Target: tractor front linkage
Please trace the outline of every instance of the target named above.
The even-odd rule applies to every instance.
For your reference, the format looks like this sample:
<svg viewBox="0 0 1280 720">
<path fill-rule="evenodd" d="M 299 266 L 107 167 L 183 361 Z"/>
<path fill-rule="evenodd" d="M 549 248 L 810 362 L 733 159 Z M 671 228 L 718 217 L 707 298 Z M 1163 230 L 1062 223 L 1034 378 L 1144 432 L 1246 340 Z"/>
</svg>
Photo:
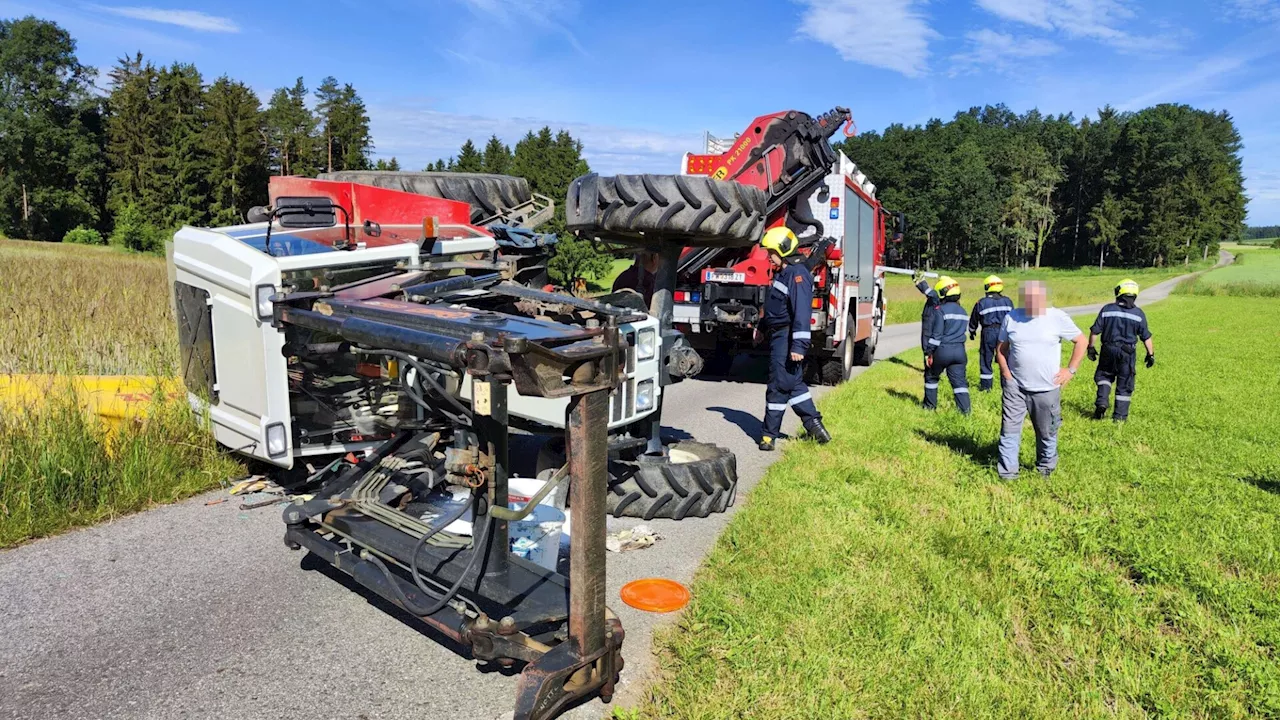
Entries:
<svg viewBox="0 0 1280 720">
<path fill-rule="evenodd" d="M 622 667 L 623 628 L 605 605 L 605 540 L 609 399 L 626 356 L 627 342 L 618 327 L 635 313 L 582 300 L 598 320 L 574 326 L 439 302 L 411 302 L 445 295 L 465 285 L 485 285 L 489 292 L 565 303 L 567 298 L 481 278 L 451 278 L 414 285 L 407 274 L 404 285 L 381 278 L 378 288 L 396 288 L 395 298 L 348 290 L 276 295 L 273 321 L 277 327 L 308 337 L 336 338 L 363 351 L 402 363 L 424 376 L 448 368 L 473 387 L 471 409 L 454 408 L 452 439 L 444 439 L 440 425 L 402 416 L 392 436 L 364 458 L 326 467 L 318 490 L 285 508 L 286 545 L 308 550 L 378 595 L 470 650 L 474 658 L 507 666 L 525 662 L 519 681 L 514 718 L 521 720 L 549 719 L 595 693 L 609 702 Z M 507 399 L 511 383 L 524 396 L 569 398 L 565 431 L 568 482 L 572 522 L 568 577 L 510 554 L 508 523 L 523 512 L 508 508 Z M 445 465 L 437 465 L 425 487 L 470 487 L 471 542 L 441 531 L 464 512 L 431 509 L 402 472 L 417 457 L 435 454 L 444 445 Z"/>
</svg>

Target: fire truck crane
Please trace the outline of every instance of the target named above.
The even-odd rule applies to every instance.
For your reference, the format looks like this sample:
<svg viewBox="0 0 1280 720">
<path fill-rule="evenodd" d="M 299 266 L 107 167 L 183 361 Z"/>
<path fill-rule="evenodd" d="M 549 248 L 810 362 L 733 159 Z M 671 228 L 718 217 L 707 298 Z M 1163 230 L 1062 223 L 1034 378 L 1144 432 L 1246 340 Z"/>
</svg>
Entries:
<svg viewBox="0 0 1280 720">
<path fill-rule="evenodd" d="M 855 366 L 871 364 L 886 312 L 883 289 L 886 223 L 894 223 L 898 232 L 905 231 L 905 217 L 887 212 L 876 197 L 876 188 L 852 160 L 831 146 L 829 140 L 840 127 L 853 125 L 849 109 L 838 107 L 816 118 L 793 110 L 758 117 L 732 141 L 723 143 L 708 137 L 707 154 L 686 154 L 680 175 L 627 175 L 581 178 L 569 189 L 570 228 L 613 242 L 627 242 L 662 255 L 656 288 L 671 287 L 671 297 L 658 299 L 664 310 L 653 315 L 671 318 L 670 336 L 678 336 L 705 357 L 713 374 L 725 374 L 734 355 L 757 352 L 750 339 L 761 317 L 772 274 L 766 254 L 757 244 L 765 229 L 786 225 L 794 231 L 801 242 L 801 259 L 814 275 L 813 341 L 809 371 L 810 381 L 833 385 L 849 378 Z M 674 242 L 684 238 L 688 247 L 677 248 Z"/>
<path fill-rule="evenodd" d="M 707 137 L 707 154 L 685 154 L 681 174 L 706 176 L 751 185 L 767 193 L 765 228 L 788 225 L 800 240 L 803 260 L 815 278 L 809 381 L 835 385 L 849 378 L 855 365 L 871 365 L 885 316 L 883 268 L 887 225 L 903 229 L 904 217 L 887 212 L 876 197 L 876 187 L 851 159 L 830 146 L 829 139 L 841 126 L 852 126 L 850 110 L 838 107 L 816 118 L 795 110 L 758 116 L 730 143 Z M 772 275 L 766 253 L 757 245 L 738 248 L 689 248 L 680 256 L 672 319 L 691 344 L 707 358 L 710 372 L 724 374 L 734 355 L 760 351 L 752 347 L 752 331 L 760 322 Z"/>
</svg>

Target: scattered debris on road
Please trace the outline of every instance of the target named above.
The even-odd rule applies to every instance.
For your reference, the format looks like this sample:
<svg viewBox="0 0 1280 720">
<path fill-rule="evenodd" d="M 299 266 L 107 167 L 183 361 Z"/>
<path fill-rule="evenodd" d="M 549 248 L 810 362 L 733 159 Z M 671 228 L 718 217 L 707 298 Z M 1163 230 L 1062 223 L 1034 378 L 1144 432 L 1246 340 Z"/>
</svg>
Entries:
<svg viewBox="0 0 1280 720">
<path fill-rule="evenodd" d="M 660 537 L 654 530 L 647 525 L 641 524 L 633 528 L 608 535 L 606 539 L 606 549 L 611 552 L 618 553 L 647 548 L 653 546 Z"/>
</svg>

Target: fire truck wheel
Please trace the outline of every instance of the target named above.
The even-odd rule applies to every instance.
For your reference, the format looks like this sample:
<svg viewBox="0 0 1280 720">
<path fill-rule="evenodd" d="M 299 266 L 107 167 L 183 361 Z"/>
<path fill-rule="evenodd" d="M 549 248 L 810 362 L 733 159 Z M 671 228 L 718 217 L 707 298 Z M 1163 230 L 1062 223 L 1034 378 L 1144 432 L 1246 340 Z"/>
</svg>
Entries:
<svg viewBox="0 0 1280 720">
<path fill-rule="evenodd" d="M 744 247 L 758 243 L 765 229 L 766 194 L 757 188 L 736 182 L 715 180 L 709 177 L 676 175 L 623 175 L 603 177 L 593 173 L 574 180 L 569 189 L 566 204 L 567 228 L 587 234 L 630 238 L 642 245 L 673 241 L 685 246 Z"/>
<path fill-rule="evenodd" d="M 493 216 L 504 210 L 516 207 L 533 199 L 527 179 L 503 175 L 476 173 L 377 171 L 340 171 L 320 174 L 320 179 L 359 183 L 468 203 L 471 207 L 471 222 L 475 223 Z"/>
<path fill-rule="evenodd" d="M 615 517 L 657 518 L 681 520 L 687 517 L 705 517 L 714 512 L 723 512 L 734 503 L 737 488 L 736 458 L 730 451 L 715 445 L 690 441 L 681 441 L 668 445 L 668 458 L 660 461 L 644 458 L 610 460 L 607 511 Z M 563 448 L 549 442 L 538 458 L 539 477 L 547 477 L 564 461 Z"/>
</svg>

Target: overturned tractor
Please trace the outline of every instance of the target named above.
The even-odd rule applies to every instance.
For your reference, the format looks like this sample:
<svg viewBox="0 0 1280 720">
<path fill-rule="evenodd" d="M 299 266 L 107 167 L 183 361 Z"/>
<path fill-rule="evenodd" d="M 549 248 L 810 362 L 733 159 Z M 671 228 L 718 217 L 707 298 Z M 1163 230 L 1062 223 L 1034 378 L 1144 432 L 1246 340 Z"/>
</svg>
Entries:
<svg viewBox="0 0 1280 720">
<path fill-rule="evenodd" d="M 714 445 L 663 442 L 659 417 L 665 386 L 691 368 L 677 333 L 633 302 L 584 299 L 546 291 L 537 278 L 550 238 L 526 242 L 533 228 L 475 213 L 475 200 L 450 200 L 420 184 L 411 192 L 341 179 L 277 178 L 271 185 L 271 206 L 254 210 L 255 224 L 210 229 L 182 228 L 174 238 L 172 260 L 184 382 L 194 406 L 208 418 L 219 443 L 267 465 L 295 497 L 284 513 L 286 545 L 307 550 L 464 647 L 479 661 L 522 666 L 515 717 L 549 718 L 592 694 L 609 700 L 622 666 L 623 628 L 605 604 L 605 523 L 607 514 L 681 518 L 723 511 L 733 500 L 737 472 L 732 455 Z M 563 496 L 572 520 L 567 556 L 543 564 L 512 554 L 512 530 L 555 493 Z M 515 434 L 551 438 L 540 455 L 541 491 L 512 503 L 509 443 Z"/>
</svg>

